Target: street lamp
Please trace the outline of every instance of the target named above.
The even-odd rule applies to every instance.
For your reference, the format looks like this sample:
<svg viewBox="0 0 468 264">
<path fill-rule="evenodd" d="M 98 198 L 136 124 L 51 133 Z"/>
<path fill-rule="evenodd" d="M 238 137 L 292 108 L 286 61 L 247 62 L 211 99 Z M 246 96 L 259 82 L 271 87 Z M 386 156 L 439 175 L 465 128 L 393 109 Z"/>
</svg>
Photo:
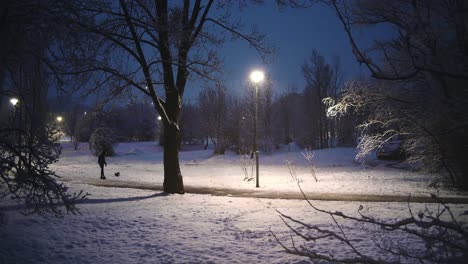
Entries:
<svg viewBox="0 0 468 264">
<path fill-rule="evenodd" d="M 250 80 L 254 83 L 255 87 L 255 107 L 254 128 L 254 143 L 253 150 L 255 154 L 256 162 L 256 188 L 259 188 L 259 155 L 257 147 L 257 142 L 258 112 L 258 90 L 259 84 L 263 81 L 264 77 L 264 73 L 263 72 L 258 70 L 254 70 L 250 75 Z"/>
<path fill-rule="evenodd" d="M 10 102 L 13 106 L 17 106 L 16 105 L 19 101 L 20 100 L 14 97 L 13 97 L 11 99 L 10 97 Z"/>
<path fill-rule="evenodd" d="M 16 115 L 20 116 L 19 117 L 17 136 L 18 138 L 18 145 L 20 152 L 18 158 L 18 168 L 21 168 L 22 151 L 21 146 L 22 137 L 21 136 L 21 122 L 22 124 L 21 117 L 21 109 L 19 105 L 18 105 L 19 101 L 19 99 L 15 97 L 11 97 L 13 98 L 10 98 L 10 103 L 13 105 L 15 113 L 14 117 L 16 120 Z"/>
<path fill-rule="evenodd" d="M 62 116 L 60 115 L 59 114 L 56 118 L 56 120 L 58 124 L 57 129 L 58 127 L 58 132 L 57 132 L 59 137 L 58 140 L 61 141 L 63 140 L 63 136 L 64 134 L 62 130 L 62 124 L 61 124 L 63 121 L 64 120 Z"/>
<path fill-rule="evenodd" d="M 163 118 L 159 115 L 158 114 L 157 121 L 158 119 L 157 123 L 159 132 L 159 145 L 162 146 L 164 145 L 164 125 L 162 119 Z"/>
</svg>

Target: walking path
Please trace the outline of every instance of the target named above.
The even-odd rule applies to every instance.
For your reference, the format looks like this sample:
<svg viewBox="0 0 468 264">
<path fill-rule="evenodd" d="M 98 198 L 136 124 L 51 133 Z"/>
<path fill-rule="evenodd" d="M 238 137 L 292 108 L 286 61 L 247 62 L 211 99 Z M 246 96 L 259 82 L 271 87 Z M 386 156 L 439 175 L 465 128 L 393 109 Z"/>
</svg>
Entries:
<svg viewBox="0 0 468 264">
<path fill-rule="evenodd" d="M 185 193 L 202 194 L 208 194 L 216 196 L 245 197 L 276 199 L 296 199 L 303 200 L 304 198 L 300 191 L 294 192 L 282 192 L 258 189 L 240 189 L 213 187 L 184 186 Z M 402 202 L 423 203 L 429 203 L 436 202 L 431 196 L 414 196 L 388 195 L 366 194 L 320 193 L 306 193 L 307 199 L 311 200 L 334 201 L 351 201 L 374 202 Z M 74 180 L 70 179 L 63 179 L 61 181 L 78 184 L 85 184 L 103 187 L 126 188 L 141 189 L 145 190 L 162 191 L 162 186 L 158 185 L 150 184 L 146 182 L 124 181 L 115 180 L 85 179 Z M 464 204 L 468 204 L 468 196 L 450 196 L 445 197 L 438 197 L 443 203 Z"/>
</svg>

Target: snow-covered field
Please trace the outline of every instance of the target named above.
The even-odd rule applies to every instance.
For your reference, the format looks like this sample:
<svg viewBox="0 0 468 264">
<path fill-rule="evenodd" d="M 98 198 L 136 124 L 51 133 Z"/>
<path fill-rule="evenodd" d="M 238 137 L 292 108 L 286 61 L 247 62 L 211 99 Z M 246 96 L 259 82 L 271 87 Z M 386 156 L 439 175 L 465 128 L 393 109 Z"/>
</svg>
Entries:
<svg viewBox="0 0 468 264">
<path fill-rule="evenodd" d="M 427 195 L 434 193 L 441 195 L 456 195 L 456 193 L 429 187 L 429 182 L 435 175 L 423 174 L 387 167 L 391 162 L 386 162 L 371 160 L 364 164 L 359 163 L 354 160 L 355 148 L 337 148 L 314 151 L 314 161 L 317 181 L 311 176 L 306 159 L 302 155 L 301 149 L 289 152 L 285 149 L 271 154 L 260 154 L 260 189 L 256 191 L 298 192 L 297 185 L 290 175 L 286 161 L 290 161 L 295 165 L 297 177 L 301 180 L 303 189 L 311 193 L 380 194 L 395 195 Z M 225 155 L 213 155 L 213 150 L 180 151 L 181 168 L 185 186 L 212 187 L 255 190 L 255 181 L 244 181 L 245 176 L 242 167 L 241 156 L 229 152 Z M 106 176 L 113 180 L 139 182 L 162 186 L 163 178 L 162 149 L 156 142 L 141 142 L 139 143 L 120 143 L 116 148 L 117 156 L 107 158 Z M 62 156 L 59 163 L 52 166 L 56 171 L 68 181 L 78 182 L 88 179 L 98 179 L 100 171 L 97 161 L 97 157 L 90 155 L 87 144 L 81 144 L 78 151 L 74 151 L 69 144 L 64 144 Z M 253 167 L 248 167 L 249 176 L 254 176 L 255 171 Z M 120 178 L 113 177 L 115 172 L 120 172 Z"/>
<path fill-rule="evenodd" d="M 90 155 L 84 144 L 80 146 L 80 151 L 76 152 L 65 144 L 61 161 L 52 167 L 66 179 L 71 191 L 84 190 L 91 195 L 79 206 L 82 215 L 68 215 L 63 219 L 22 216 L 15 205 L 8 201 L 0 205 L 1 211 L 5 212 L 7 223 L 0 228 L 0 263 L 309 263 L 307 258 L 289 255 L 285 253 L 271 234 L 272 231 L 284 242 L 288 243 L 291 234 L 281 221 L 276 210 L 313 224 L 331 226 L 331 218 L 315 211 L 302 200 L 243 198 L 194 194 L 168 195 L 154 191 L 118 188 L 109 188 L 80 184 L 82 180 L 99 178 L 99 171 L 96 157 Z M 290 152 L 285 151 L 261 156 L 261 189 L 289 192 L 299 192 L 289 174 L 284 160 L 294 161 L 304 189 L 308 192 L 378 194 L 425 194 L 436 191 L 428 187 L 426 175 L 388 168 L 385 164 L 361 165 L 353 161 L 354 149 L 339 149 L 316 151 L 315 160 L 318 182 L 313 179 L 308 172 L 300 151 Z M 182 172 L 186 186 L 198 186 L 255 189 L 255 182 L 245 182 L 239 155 L 229 154 L 223 156 L 213 156 L 210 151 L 181 152 Z M 154 143 L 120 143 L 117 149 L 118 156 L 108 158 L 107 177 L 119 181 L 135 181 L 158 185 L 163 184 L 161 148 Z M 409 216 L 406 203 L 329 202 L 313 201 L 316 206 L 355 215 L 358 207 L 363 204 L 369 214 L 384 219 L 394 219 Z M 349 236 L 360 248 L 374 256 L 386 257 L 373 246 L 370 237 L 381 237 L 372 230 L 358 228 L 352 223 L 342 222 Z M 467 204 L 454 204 L 450 207 L 461 222 L 468 222 Z M 316 246 L 322 248 L 332 248 L 338 256 L 346 253 L 342 246 L 331 242 L 327 242 Z M 436 209 L 435 204 L 413 204 L 413 211 L 417 212 L 423 208 Z M 413 245 L 403 237 L 397 237 L 400 243 L 407 243 L 416 250 L 422 245 Z M 117 170 L 122 174 L 117 178 L 111 175 Z M 453 195 L 449 190 L 438 193 Z"/>
</svg>

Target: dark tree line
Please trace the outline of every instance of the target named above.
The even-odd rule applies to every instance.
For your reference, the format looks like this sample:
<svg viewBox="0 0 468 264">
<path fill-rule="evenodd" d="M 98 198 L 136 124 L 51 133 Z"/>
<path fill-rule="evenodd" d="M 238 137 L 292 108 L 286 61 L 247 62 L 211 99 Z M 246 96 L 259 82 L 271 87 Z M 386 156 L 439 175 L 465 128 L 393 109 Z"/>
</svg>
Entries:
<svg viewBox="0 0 468 264">
<path fill-rule="evenodd" d="M 273 81 L 267 78 L 258 88 L 258 136 L 260 149 L 265 152 L 270 152 L 278 148 L 282 144 L 295 143 L 304 148 L 316 149 L 340 146 L 353 146 L 356 141 L 357 132 L 355 128 L 362 116 L 356 115 L 343 116 L 339 118 L 327 118 L 328 107 L 327 100 L 337 99 L 341 94 L 342 90 L 341 72 L 338 65 L 331 66 L 317 51 L 313 51 L 310 59 L 303 66 L 304 77 L 307 83 L 303 90 L 298 90 L 292 85 L 286 88 L 276 87 Z M 181 125 L 183 141 L 187 143 L 204 143 L 206 148 L 209 142 L 213 144 L 215 153 L 222 154 L 229 148 L 239 153 L 249 153 L 253 149 L 255 98 L 255 86 L 249 83 L 245 84 L 243 94 L 236 96 L 230 93 L 230 89 L 219 83 L 204 89 L 196 99 L 185 106 L 190 111 L 182 111 L 182 118 L 187 121 Z"/>
<path fill-rule="evenodd" d="M 63 123 L 60 127 L 63 131 L 65 135 L 69 137 L 71 142 L 74 143 L 76 148 L 79 142 L 88 142 L 92 133 L 99 128 L 103 128 L 110 129 L 118 142 L 133 141 L 151 141 L 158 140 L 161 134 L 161 123 L 153 106 L 148 102 L 132 103 L 131 102 L 124 104 L 116 104 L 104 107 L 98 106 L 91 107 L 74 103 L 70 103 L 67 108 L 56 110 L 57 113 L 63 114 Z"/>
</svg>

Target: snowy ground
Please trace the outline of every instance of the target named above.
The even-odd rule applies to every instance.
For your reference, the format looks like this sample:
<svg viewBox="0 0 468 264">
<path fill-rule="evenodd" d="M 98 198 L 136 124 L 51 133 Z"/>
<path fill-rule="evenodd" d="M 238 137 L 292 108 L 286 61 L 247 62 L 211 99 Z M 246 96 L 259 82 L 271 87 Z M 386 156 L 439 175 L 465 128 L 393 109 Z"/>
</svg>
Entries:
<svg viewBox="0 0 468 264">
<path fill-rule="evenodd" d="M 439 190 L 428 186 L 434 175 L 417 173 L 388 167 L 392 162 L 384 162 L 370 159 L 366 164 L 357 163 L 354 159 L 355 153 L 355 148 L 336 148 L 314 151 L 314 160 L 317 182 L 311 175 L 307 163 L 300 150 L 289 152 L 285 150 L 276 152 L 272 154 L 260 154 L 260 182 L 261 188 L 257 191 L 297 192 L 297 185 L 290 175 L 286 162 L 290 161 L 295 165 L 297 177 L 301 179 L 303 189 L 311 193 L 364 194 L 409 195 L 428 195 L 432 193 L 444 196 L 448 195 L 453 196 L 458 194 L 447 190 Z M 181 168 L 185 185 L 197 187 L 214 187 L 253 190 L 255 186 L 255 181 L 243 181 L 245 177 L 240 156 L 230 152 L 225 155 L 213 155 L 213 150 L 180 151 Z M 139 143 L 120 143 L 116 148 L 117 156 L 107 158 L 106 176 L 121 181 L 141 182 L 161 186 L 163 181 L 162 149 L 155 142 L 141 142 Z M 74 151 L 69 144 L 63 144 L 64 148 L 60 162 L 51 167 L 68 181 L 80 182 L 84 179 L 98 179 L 100 171 L 97 162 L 97 158 L 91 155 L 86 144 L 81 144 L 78 151 Z M 254 176 L 254 167 L 248 167 L 249 176 Z M 121 172 L 119 179 L 112 176 L 116 172 Z"/>
<path fill-rule="evenodd" d="M 224 197 L 193 194 L 171 195 L 145 190 L 108 188 L 79 184 L 80 180 L 100 177 L 95 158 L 81 145 L 82 150 L 75 152 L 66 144 L 62 159 L 54 168 L 64 177 L 73 181 L 68 183 L 72 191 L 84 190 L 90 194 L 89 198 L 78 206 L 82 215 L 67 215 L 64 219 L 42 218 L 21 215 L 17 207 L 10 202 L 1 204 L 0 209 L 5 212 L 7 223 L 0 228 L 0 263 L 309 263 L 307 258 L 289 255 L 284 252 L 272 235 L 271 230 L 284 242 L 289 242 L 290 233 L 280 219 L 276 210 L 313 224 L 324 226 L 332 225 L 330 218 L 313 210 L 302 200 L 290 200 Z M 370 193 L 407 194 L 408 192 L 424 194 L 435 191 L 427 187 L 426 180 L 428 176 L 389 168 L 383 165 L 373 167 L 361 166 L 352 160 L 353 149 L 316 151 L 317 183 L 309 175 L 299 152 L 281 152 L 261 157 L 261 189 L 297 192 L 297 188 L 288 175 L 284 160 L 294 160 L 305 189 L 331 193 Z M 254 188 L 254 182 L 244 182 L 239 157 L 232 154 L 224 156 L 214 156 L 208 151 L 181 152 L 182 170 L 186 185 L 214 187 Z M 117 149 L 118 155 L 108 159 L 107 175 L 120 170 L 119 181 L 138 181 L 162 185 L 161 149 L 153 143 L 121 143 Z M 327 202 L 315 201 L 316 206 L 355 215 L 358 207 L 363 204 L 369 214 L 387 220 L 409 216 L 406 203 Z M 374 256 L 386 257 L 373 246 L 370 238 L 382 238 L 381 234 L 375 233 L 375 229 L 358 228 L 351 223 L 343 222 L 350 238 L 357 243 L 357 247 Z M 468 206 L 464 204 L 454 204 L 450 207 L 461 222 L 468 222 Z M 316 247 L 332 249 L 342 257 L 346 252 L 341 245 L 327 242 Z M 426 208 L 436 211 L 436 204 L 413 204 L 413 213 Z M 400 243 L 407 243 L 414 250 L 423 245 L 414 244 L 400 236 L 396 240 Z M 445 194 L 455 194 L 445 190 Z"/>
</svg>

